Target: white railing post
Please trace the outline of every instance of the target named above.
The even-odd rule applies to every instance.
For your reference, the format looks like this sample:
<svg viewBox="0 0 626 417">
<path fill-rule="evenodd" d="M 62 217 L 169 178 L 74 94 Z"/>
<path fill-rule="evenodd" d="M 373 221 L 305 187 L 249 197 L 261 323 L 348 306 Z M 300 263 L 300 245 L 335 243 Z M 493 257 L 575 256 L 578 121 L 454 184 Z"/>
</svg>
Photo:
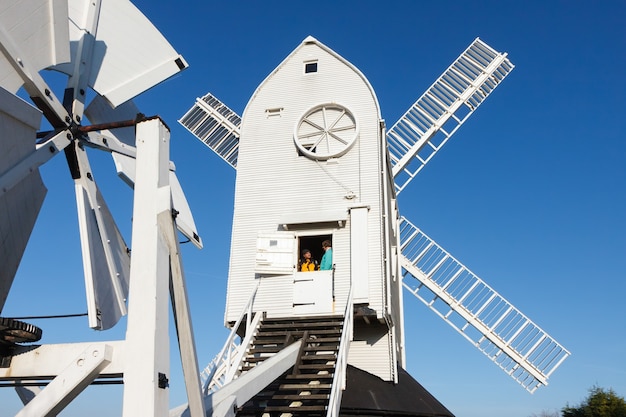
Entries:
<svg viewBox="0 0 626 417">
<path fill-rule="evenodd" d="M 339 349 L 335 366 L 335 371 L 327 411 L 327 417 L 336 417 L 339 415 L 342 393 L 346 389 L 347 364 L 349 344 L 353 337 L 353 291 L 350 287 L 344 318 L 343 330 L 341 335 Z"/>
<path fill-rule="evenodd" d="M 218 379 L 230 373 L 230 368 L 234 359 L 239 356 L 237 354 L 241 345 L 235 344 L 235 339 L 237 335 L 237 331 L 244 317 L 246 317 L 246 333 L 253 331 L 250 327 L 252 321 L 250 317 L 252 312 L 254 299 L 258 290 L 260 282 L 253 291 L 245 307 L 244 307 L 241 315 L 233 327 L 223 347 L 216 357 L 207 366 L 202 373 L 203 377 L 206 378 L 203 382 L 203 394 L 208 394 L 212 385 L 211 383 L 215 380 L 214 385 L 219 385 L 216 379 Z"/>
</svg>

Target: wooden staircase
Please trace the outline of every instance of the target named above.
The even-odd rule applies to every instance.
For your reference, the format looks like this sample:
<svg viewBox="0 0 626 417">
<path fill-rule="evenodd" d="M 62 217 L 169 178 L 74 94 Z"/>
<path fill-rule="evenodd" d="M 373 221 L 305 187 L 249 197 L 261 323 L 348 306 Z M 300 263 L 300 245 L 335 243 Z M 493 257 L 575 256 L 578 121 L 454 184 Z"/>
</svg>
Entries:
<svg viewBox="0 0 626 417">
<path fill-rule="evenodd" d="M 325 317 L 263 319 L 243 362 L 242 372 L 248 371 L 295 341 L 302 338 L 303 342 L 295 366 L 265 388 L 238 410 L 237 415 L 243 417 L 253 416 L 257 417 L 326 416 L 335 370 L 344 320 L 342 316 L 324 316 Z"/>
</svg>

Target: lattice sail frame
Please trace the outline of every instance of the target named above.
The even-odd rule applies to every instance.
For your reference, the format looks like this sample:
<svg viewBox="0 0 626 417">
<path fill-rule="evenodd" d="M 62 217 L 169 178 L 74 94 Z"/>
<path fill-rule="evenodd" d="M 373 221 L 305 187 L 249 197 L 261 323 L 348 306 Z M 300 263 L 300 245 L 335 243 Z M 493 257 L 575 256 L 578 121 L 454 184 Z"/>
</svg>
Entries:
<svg viewBox="0 0 626 417">
<path fill-rule="evenodd" d="M 477 38 L 473 42 L 388 131 L 386 136 L 393 175 L 397 193 L 401 192 L 488 96 L 510 72 L 514 67 L 508 59 L 506 53 L 499 53 Z"/>
<path fill-rule="evenodd" d="M 178 122 L 204 143 L 230 165 L 235 169 L 237 164 L 239 136 L 239 128 L 242 118 L 210 93 L 208 93 L 201 98 L 197 98 L 194 105 Z"/>
<path fill-rule="evenodd" d="M 401 217 L 400 221 L 401 263 L 405 278 L 407 273 L 414 277 L 417 281 L 404 280 L 403 286 L 455 329 L 528 391 L 532 393 L 539 387 L 547 384 L 548 376 L 571 354 L 566 349 L 505 299 L 405 218 Z"/>
</svg>

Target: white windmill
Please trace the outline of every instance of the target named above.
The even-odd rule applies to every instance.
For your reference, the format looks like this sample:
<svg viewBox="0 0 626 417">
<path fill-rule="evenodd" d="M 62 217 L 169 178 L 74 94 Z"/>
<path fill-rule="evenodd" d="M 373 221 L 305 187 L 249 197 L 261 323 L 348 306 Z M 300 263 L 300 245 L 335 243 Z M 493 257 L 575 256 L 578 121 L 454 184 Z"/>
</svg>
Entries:
<svg viewBox="0 0 626 417">
<path fill-rule="evenodd" d="M 10 292 L 11 284 L 46 193 L 38 168 L 64 151 L 75 186 L 89 321 L 89 326 L 102 331 L 112 327 L 128 312 L 126 339 L 93 343 L 89 342 L 39 346 L 20 343 L 36 341 L 41 335 L 40 328 L 9 318 L 0 318 L 0 380 L 18 388 L 25 405 L 19 416 L 55 416 L 87 386 L 99 378 L 124 384 L 124 416 L 166 416 L 169 408 L 167 383 L 169 378 L 168 305 L 172 300 L 189 399 L 194 415 L 204 415 L 199 376 L 178 245 L 176 228 L 200 248 L 201 242 L 169 156 L 169 128 L 157 117 L 144 118 L 129 100 L 184 69 L 188 65 L 144 15 L 128 0 L 17 0 L 0 4 L 0 213 L 0 313 Z M 132 247 L 127 246 L 99 190 L 87 156 L 87 149 L 110 152 L 120 176 L 134 188 Z M 44 69 L 58 71 L 69 76 L 62 97 L 42 77 Z M 51 127 L 49 131 L 37 133 L 42 113 Z M 22 86 L 36 107 L 15 96 Z M 28 390 L 23 387 L 38 385 L 45 388 Z"/>
<path fill-rule="evenodd" d="M 205 404 L 218 415 L 255 415 L 334 415 L 367 414 L 375 408 L 418 415 L 451 415 L 436 399 L 426 404 L 371 404 L 367 397 L 388 390 L 389 385 L 375 381 L 390 381 L 394 387 L 412 385 L 403 369 L 405 360 L 402 286 L 416 296 L 531 393 L 546 383 L 549 376 L 568 356 L 569 352 L 398 212 L 396 197 L 514 67 L 506 57 L 477 38 L 387 132 L 374 91 L 363 74 L 345 59 L 312 37 L 308 37 L 264 80 L 251 97 L 241 118 L 209 93 L 198 100 L 179 122 L 237 170 L 231 251 L 225 322 L 233 330 L 222 351 L 204 371 Z M 299 272 L 298 259 L 305 248 L 320 260 L 323 240 L 332 240 L 333 267 L 330 271 Z"/>
</svg>

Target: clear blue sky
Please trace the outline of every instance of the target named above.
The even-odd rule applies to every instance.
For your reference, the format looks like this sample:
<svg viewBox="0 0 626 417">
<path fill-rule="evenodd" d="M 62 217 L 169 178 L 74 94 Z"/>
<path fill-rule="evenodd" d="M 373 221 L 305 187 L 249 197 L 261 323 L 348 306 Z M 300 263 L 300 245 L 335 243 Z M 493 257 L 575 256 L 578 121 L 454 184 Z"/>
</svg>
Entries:
<svg viewBox="0 0 626 417">
<path fill-rule="evenodd" d="M 200 362 L 203 367 L 218 352 L 227 334 L 222 325 L 228 264 L 235 172 L 176 122 L 197 97 L 211 91 L 240 115 L 256 86 L 308 35 L 313 35 L 357 66 L 372 83 L 389 127 L 477 36 L 509 56 L 516 69 L 400 196 L 400 211 L 573 353 L 544 386 L 531 396 L 410 294 L 405 295 L 408 371 L 458 417 L 526 417 L 580 403 L 594 384 L 626 396 L 626 315 L 623 298 L 626 291 L 626 87 L 624 72 L 626 65 L 626 1 L 553 1 L 497 2 L 347 1 L 343 2 L 249 1 L 228 2 L 143 0 L 135 2 L 186 59 L 191 68 L 135 100 L 144 114 L 160 114 L 172 129 L 172 154 L 206 248 L 200 251 L 186 244 L 184 257 Z M 42 169 L 49 193 L 2 316 L 77 313 L 86 311 L 72 181 L 61 156 Z M 110 157 L 91 153 L 96 178 L 127 237 L 130 225 L 132 191 L 114 176 Z M 124 336 L 124 323 L 102 334 L 89 330 L 85 318 L 33 322 L 44 329 L 44 343 L 116 339 Z M 92 387 L 61 415 L 101 417 L 121 414 L 121 387 Z M 176 349 L 172 344 L 172 406 L 185 401 Z M 1 415 L 13 415 L 18 406 L 17 396 L 10 390 L 0 390 Z"/>
</svg>

